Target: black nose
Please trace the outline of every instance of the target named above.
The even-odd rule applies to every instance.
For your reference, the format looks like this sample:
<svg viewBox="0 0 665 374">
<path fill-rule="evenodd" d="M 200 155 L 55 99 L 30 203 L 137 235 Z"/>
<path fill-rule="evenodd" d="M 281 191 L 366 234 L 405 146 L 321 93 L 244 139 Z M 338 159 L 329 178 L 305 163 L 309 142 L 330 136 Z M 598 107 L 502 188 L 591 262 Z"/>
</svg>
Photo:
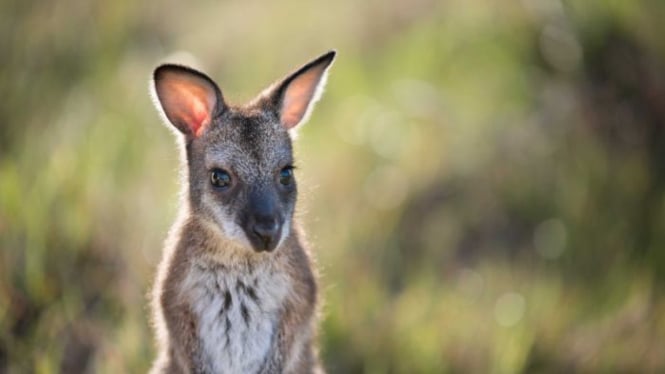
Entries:
<svg viewBox="0 0 665 374">
<path fill-rule="evenodd" d="M 280 226 L 276 218 L 264 218 L 262 219 L 255 219 L 251 226 L 251 230 L 254 237 L 255 248 L 261 251 L 271 251 L 276 247 L 279 237 Z"/>
</svg>

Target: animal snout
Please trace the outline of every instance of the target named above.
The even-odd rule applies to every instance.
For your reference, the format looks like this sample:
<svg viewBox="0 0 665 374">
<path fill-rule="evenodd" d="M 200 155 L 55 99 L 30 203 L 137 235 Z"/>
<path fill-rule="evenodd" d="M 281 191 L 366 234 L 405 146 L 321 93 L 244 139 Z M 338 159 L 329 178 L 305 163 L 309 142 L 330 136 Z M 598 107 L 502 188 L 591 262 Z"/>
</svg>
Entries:
<svg viewBox="0 0 665 374">
<path fill-rule="evenodd" d="M 272 251 L 278 245 L 281 226 L 276 217 L 256 217 L 251 220 L 250 226 L 251 236 L 253 236 L 255 249 L 259 251 Z"/>
</svg>

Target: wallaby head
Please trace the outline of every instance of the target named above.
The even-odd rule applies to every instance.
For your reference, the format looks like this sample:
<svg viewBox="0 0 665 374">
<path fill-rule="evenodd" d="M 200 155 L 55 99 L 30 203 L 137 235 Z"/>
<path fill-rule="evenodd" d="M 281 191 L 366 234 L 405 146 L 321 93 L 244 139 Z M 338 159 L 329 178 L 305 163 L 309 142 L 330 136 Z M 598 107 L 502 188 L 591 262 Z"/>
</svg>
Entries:
<svg viewBox="0 0 665 374">
<path fill-rule="evenodd" d="M 258 251 L 271 251 L 279 247 L 291 230 L 297 190 L 293 172 L 293 162 L 291 134 L 296 127 L 305 121 L 325 82 L 327 71 L 335 56 L 335 52 L 331 51 L 310 62 L 267 89 L 251 102 L 242 106 L 227 105 L 217 84 L 205 74 L 184 66 L 168 64 L 159 66 L 154 72 L 153 97 L 166 120 L 177 129 L 185 147 L 189 212 L 211 224 L 221 235 L 239 246 Z"/>
</svg>

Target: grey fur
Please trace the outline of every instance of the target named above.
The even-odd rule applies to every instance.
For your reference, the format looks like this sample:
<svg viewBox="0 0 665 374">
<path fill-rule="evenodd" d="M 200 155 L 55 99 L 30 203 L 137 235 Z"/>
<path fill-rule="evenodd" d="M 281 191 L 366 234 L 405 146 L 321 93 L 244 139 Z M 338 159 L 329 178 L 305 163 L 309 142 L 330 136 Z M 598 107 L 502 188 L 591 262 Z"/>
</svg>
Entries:
<svg viewBox="0 0 665 374">
<path fill-rule="evenodd" d="M 242 106 L 227 106 L 217 85 L 205 75 L 189 68 L 173 65 L 164 65 L 155 70 L 154 91 L 157 107 L 178 131 L 185 157 L 182 184 L 185 192 L 179 217 L 169 235 L 153 289 L 152 310 L 159 351 L 151 373 L 214 373 L 218 372 L 297 373 L 321 372 L 314 345 L 317 296 L 315 273 L 298 224 L 293 219 L 297 192 L 295 180 L 279 177 L 293 164 L 291 128 L 282 122 L 281 112 L 289 109 L 285 96 L 292 85 L 307 85 L 311 94 L 305 97 L 306 110 L 295 111 L 299 123 L 305 119 L 317 97 L 335 53 L 329 52 L 306 65 L 270 88 L 249 104 Z M 211 172 L 222 169 L 229 174 L 232 182 L 229 188 L 211 185 Z M 274 234 L 258 234 L 266 224 Z"/>
</svg>

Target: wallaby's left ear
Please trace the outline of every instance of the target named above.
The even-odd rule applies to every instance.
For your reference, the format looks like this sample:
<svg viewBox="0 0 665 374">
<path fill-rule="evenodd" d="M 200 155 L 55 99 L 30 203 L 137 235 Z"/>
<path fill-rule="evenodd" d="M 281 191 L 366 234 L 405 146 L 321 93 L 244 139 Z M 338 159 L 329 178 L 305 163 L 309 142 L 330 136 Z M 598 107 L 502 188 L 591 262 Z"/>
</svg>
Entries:
<svg viewBox="0 0 665 374">
<path fill-rule="evenodd" d="M 318 100 L 326 81 L 328 69 L 335 58 L 336 51 L 332 50 L 305 65 L 287 77 L 271 89 L 269 93 L 269 99 L 272 105 L 276 110 L 281 123 L 286 129 L 291 129 L 304 122 L 310 113 L 314 103 Z"/>
</svg>

